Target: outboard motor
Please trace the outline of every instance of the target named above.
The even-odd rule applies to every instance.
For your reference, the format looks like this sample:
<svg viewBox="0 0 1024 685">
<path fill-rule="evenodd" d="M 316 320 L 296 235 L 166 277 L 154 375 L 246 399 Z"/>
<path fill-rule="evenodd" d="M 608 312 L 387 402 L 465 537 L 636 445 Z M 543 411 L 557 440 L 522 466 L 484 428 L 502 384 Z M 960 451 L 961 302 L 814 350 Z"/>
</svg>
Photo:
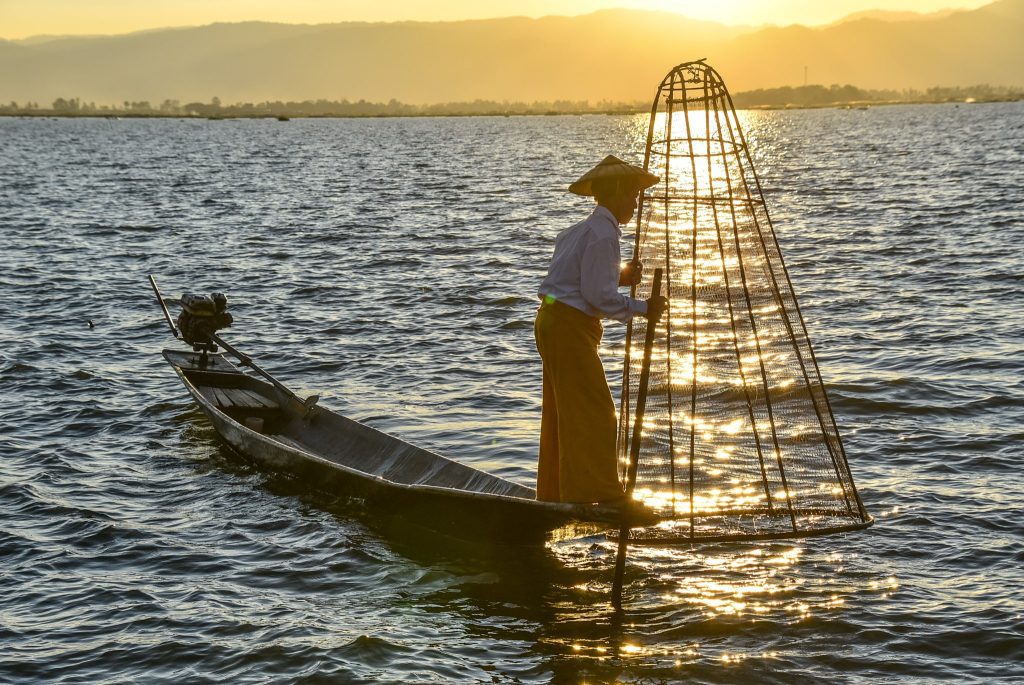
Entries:
<svg viewBox="0 0 1024 685">
<path fill-rule="evenodd" d="M 233 322 L 233 317 L 227 309 L 227 297 L 222 293 L 214 293 L 207 295 L 186 293 L 180 299 L 182 310 L 177 320 L 177 326 L 184 341 L 192 346 L 195 351 L 204 353 L 201 365 L 205 366 L 207 352 L 216 352 L 218 348 L 212 337 L 220 330 L 229 327 Z"/>
</svg>

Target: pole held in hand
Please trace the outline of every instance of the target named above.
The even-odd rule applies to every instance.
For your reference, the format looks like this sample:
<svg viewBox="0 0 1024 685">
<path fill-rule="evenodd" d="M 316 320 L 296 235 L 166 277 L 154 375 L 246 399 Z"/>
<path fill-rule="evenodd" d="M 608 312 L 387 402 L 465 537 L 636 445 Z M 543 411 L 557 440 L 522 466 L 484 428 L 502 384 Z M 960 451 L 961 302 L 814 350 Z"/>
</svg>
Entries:
<svg viewBox="0 0 1024 685">
<path fill-rule="evenodd" d="M 635 487 L 641 439 L 650 375 L 651 356 L 657 320 L 648 320 L 645 335 L 641 371 L 638 388 L 635 418 L 630 443 L 629 460 L 627 466 L 627 478 L 625 496 L 627 504 L 631 501 Z M 630 532 L 630 525 L 624 520 L 620 529 L 612 593 L 612 605 L 620 610 L 626 554 Z M 663 269 L 657 268 L 654 273 L 651 297 L 660 296 Z"/>
</svg>

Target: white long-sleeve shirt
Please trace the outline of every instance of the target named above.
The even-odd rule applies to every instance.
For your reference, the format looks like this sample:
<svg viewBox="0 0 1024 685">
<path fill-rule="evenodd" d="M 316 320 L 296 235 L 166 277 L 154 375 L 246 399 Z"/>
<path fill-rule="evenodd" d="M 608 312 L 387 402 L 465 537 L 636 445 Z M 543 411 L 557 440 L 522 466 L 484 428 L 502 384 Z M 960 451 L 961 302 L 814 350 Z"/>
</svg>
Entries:
<svg viewBox="0 0 1024 685">
<path fill-rule="evenodd" d="M 548 273 L 539 289 L 540 297 L 547 300 L 553 299 L 575 308 L 593 317 L 603 317 L 625 322 L 637 314 L 646 314 L 647 302 L 620 294 L 618 290 L 621 262 L 619 242 L 622 234 L 615 216 L 605 207 L 597 206 L 589 218 L 563 231 L 556 237 L 554 253 Z"/>
</svg>

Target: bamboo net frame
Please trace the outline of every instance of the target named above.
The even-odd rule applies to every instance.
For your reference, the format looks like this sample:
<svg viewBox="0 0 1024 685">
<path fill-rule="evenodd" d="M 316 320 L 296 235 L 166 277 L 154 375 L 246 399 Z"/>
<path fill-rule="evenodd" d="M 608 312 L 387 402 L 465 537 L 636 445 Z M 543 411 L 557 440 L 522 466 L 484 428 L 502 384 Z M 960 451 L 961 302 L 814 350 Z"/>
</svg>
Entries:
<svg viewBox="0 0 1024 685">
<path fill-rule="evenodd" d="M 853 481 L 843 444 L 743 132 L 729 92 L 719 74 L 702 60 L 678 65 L 662 80 L 651 111 L 644 167 L 663 179 L 640 198 L 634 254 L 645 264 L 646 279 L 634 289 L 634 297 L 649 297 L 654 268 L 663 267 L 669 308 L 656 330 L 641 438 L 634 495 L 665 518 L 657 527 L 634 531 L 633 543 L 799 537 L 861 529 L 872 524 Z M 628 329 L 620 411 L 618 449 L 623 472 L 628 465 L 646 320 L 637 317 Z"/>
</svg>

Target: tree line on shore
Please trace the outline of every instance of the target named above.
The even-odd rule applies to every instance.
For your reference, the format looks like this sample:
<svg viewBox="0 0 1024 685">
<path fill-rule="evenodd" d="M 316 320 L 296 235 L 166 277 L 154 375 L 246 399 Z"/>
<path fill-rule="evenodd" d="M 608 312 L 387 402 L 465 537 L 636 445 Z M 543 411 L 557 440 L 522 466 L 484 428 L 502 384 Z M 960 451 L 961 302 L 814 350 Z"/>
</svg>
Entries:
<svg viewBox="0 0 1024 685">
<path fill-rule="evenodd" d="M 912 89 L 896 90 L 863 90 L 850 85 L 833 85 L 829 87 L 814 85 L 753 90 L 739 93 L 733 97 L 735 105 L 740 108 L 763 107 L 807 107 L 849 104 L 894 102 L 913 102 L 930 103 L 976 101 L 1000 101 L 1024 99 L 1024 88 L 1017 88 L 983 84 L 967 87 L 932 87 L 925 90 Z"/>
<path fill-rule="evenodd" d="M 616 102 L 604 100 L 598 102 L 561 100 L 533 103 L 481 100 L 424 105 L 407 104 L 394 99 L 386 103 L 340 100 L 275 101 L 271 102 L 223 104 L 217 96 L 208 102 L 182 102 L 169 99 L 157 104 L 146 101 L 124 101 L 117 106 L 60 97 L 48 107 L 32 102 L 0 104 L 0 114 L 9 115 L 205 117 L 212 118 L 239 117 L 352 117 L 563 114 L 598 113 L 631 113 L 648 111 L 650 104 L 641 102 Z M 924 90 L 865 90 L 849 85 L 783 87 L 742 92 L 733 96 L 737 108 L 817 107 L 850 104 L 896 102 L 947 102 L 1024 100 L 1024 89 L 983 84 L 969 87 L 935 87 Z"/>
<path fill-rule="evenodd" d="M 0 114 L 44 114 L 94 116 L 114 115 L 120 116 L 219 117 L 265 117 L 282 116 L 335 117 L 416 116 L 489 115 L 522 114 L 561 114 L 585 112 L 608 113 L 625 113 L 637 111 L 640 104 L 604 101 L 593 104 L 587 101 L 562 100 L 530 103 L 480 100 L 423 105 L 412 105 L 393 99 L 386 103 L 370 102 L 365 100 L 351 101 L 344 99 L 338 101 L 318 100 L 223 104 L 219 97 L 213 97 L 210 102 L 194 102 L 182 103 L 177 100 L 165 100 L 157 105 L 147 101 L 125 101 L 119 105 L 100 105 L 75 98 L 57 98 L 49 108 L 34 102 L 20 104 L 14 101 L 0 107 Z"/>
</svg>

